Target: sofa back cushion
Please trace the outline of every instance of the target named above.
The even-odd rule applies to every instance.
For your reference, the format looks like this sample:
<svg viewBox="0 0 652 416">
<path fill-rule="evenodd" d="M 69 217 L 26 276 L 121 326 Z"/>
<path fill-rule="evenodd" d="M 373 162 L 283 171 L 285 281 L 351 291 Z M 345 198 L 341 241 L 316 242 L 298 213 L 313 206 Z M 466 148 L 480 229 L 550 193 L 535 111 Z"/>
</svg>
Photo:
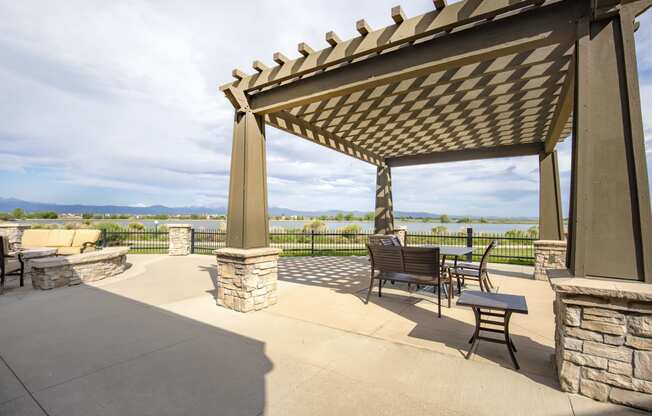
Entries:
<svg viewBox="0 0 652 416">
<path fill-rule="evenodd" d="M 67 247 L 71 246 L 75 234 L 75 230 L 52 230 L 49 235 L 46 247 Z"/>
<path fill-rule="evenodd" d="M 95 243 L 100 239 L 101 234 L 101 230 L 87 229 L 77 229 L 75 233 L 72 243 L 72 247 L 81 247 L 84 243 L 88 242 Z"/>
<path fill-rule="evenodd" d="M 49 235 L 52 230 L 42 229 L 29 229 L 24 231 L 21 240 L 21 248 L 33 248 L 46 247 L 49 239 Z"/>
</svg>

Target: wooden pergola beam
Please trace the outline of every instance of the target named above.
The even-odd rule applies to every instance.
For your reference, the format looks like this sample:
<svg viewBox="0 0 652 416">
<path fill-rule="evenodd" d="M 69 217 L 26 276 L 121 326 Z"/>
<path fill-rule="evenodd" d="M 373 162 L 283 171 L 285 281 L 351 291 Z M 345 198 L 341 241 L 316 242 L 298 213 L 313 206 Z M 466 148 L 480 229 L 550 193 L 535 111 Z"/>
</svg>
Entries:
<svg viewBox="0 0 652 416">
<path fill-rule="evenodd" d="M 448 35 L 445 43 L 436 39 L 375 57 L 340 68 L 318 74 L 254 94 L 250 98 L 251 108 L 256 113 L 266 114 L 386 84 L 420 76 L 443 70 L 462 66 L 551 45 L 562 44 L 571 45 L 575 37 L 575 25 L 570 20 L 576 13 L 575 2 L 562 2 L 544 8 L 536 9 L 514 16 Z M 568 17 L 560 20 L 559 15 Z"/>
<path fill-rule="evenodd" d="M 384 162 L 382 157 L 368 150 L 346 141 L 325 130 L 310 124 L 286 112 L 280 112 L 266 115 L 265 120 L 268 124 L 287 132 L 293 134 L 360 160 L 378 166 Z"/>
<path fill-rule="evenodd" d="M 453 162 L 483 159 L 538 155 L 543 149 L 543 143 L 527 143 L 522 144 L 473 149 L 458 150 L 418 155 L 393 158 L 386 159 L 386 163 L 390 167 L 410 166 L 427 164 Z"/>
<path fill-rule="evenodd" d="M 389 87 L 385 89 L 382 95 L 375 95 L 371 97 L 364 96 L 353 104 L 339 105 L 332 103 L 322 106 L 316 103 L 294 108 L 289 111 L 295 115 L 300 116 L 312 121 L 311 115 L 318 114 L 325 111 L 337 109 L 350 116 L 356 113 L 367 111 L 368 108 L 381 108 L 387 106 L 386 101 L 394 97 L 402 103 L 423 100 L 422 94 L 426 92 L 430 95 L 440 94 L 441 96 L 463 93 L 471 94 L 476 91 L 488 89 L 495 91 L 513 87 L 517 84 L 531 85 L 536 83 L 538 79 L 549 79 L 554 76 L 561 77 L 569 64 L 570 58 L 562 56 L 553 61 L 539 61 L 522 65 L 510 66 L 503 69 L 487 71 L 464 78 L 438 73 L 423 77 L 423 81 L 415 80 L 408 90 Z M 460 70 L 450 70 L 451 74 Z M 357 107 L 362 109 L 354 109 L 350 107 Z"/>
<path fill-rule="evenodd" d="M 221 90 L 234 86 L 248 92 L 298 77 L 391 48 L 401 44 L 412 42 L 420 38 L 430 36 L 437 33 L 447 32 L 458 26 L 464 26 L 474 22 L 479 22 L 531 6 L 541 4 L 541 0 L 486 0 L 469 4 L 465 1 L 452 4 L 441 10 L 437 10 L 407 19 L 399 26 L 393 25 L 370 32 L 367 36 L 355 38 L 345 41 L 334 48 L 328 47 L 307 56 L 290 61 L 284 68 L 274 68 L 244 79 L 239 82 L 226 84 L 220 87 Z"/>
<path fill-rule="evenodd" d="M 544 152 L 548 154 L 553 152 L 557 144 L 562 138 L 562 133 L 564 130 L 567 123 L 571 116 L 573 108 L 575 69 L 575 63 L 572 61 L 561 92 L 560 98 L 556 107 L 552 126 L 545 140 Z"/>
</svg>

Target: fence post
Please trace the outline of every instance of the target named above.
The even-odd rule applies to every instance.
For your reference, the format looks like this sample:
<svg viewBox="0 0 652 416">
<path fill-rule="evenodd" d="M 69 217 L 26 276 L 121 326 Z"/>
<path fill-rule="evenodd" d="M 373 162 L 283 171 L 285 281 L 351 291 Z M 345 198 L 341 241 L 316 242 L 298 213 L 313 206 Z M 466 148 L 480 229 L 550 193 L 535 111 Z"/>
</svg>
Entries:
<svg viewBox="0 0 652 416">
<path fill-rule="evenodd" d="M 314 230 L 311 230 L 311 256 L 314 256 Z"/>
<path fill-rule="evenodd" d="M 102 246 L 103 248 L 107 247 L 108 243 L 108 234 L 106 229 L 103 229 L 102 232 Z"/>
<path fill-rule="evenodd" d="M 195 253 L 195 229 L 193 228 L 191 228 L 191 237 L 190 242 L 191 246 L 190 253 L 193 254 Z"/>
<path fill-rule="evenodd" d="M 470 248 L 474 247 L 473 246 L 473 230 L 471 227 L 467 227 L 467 233 L 466 246 Z M 472 258 L 473 253 L 468 253 L 466 259 L 468 262 L 472 262 L 473 256 Z"/>
</svg>

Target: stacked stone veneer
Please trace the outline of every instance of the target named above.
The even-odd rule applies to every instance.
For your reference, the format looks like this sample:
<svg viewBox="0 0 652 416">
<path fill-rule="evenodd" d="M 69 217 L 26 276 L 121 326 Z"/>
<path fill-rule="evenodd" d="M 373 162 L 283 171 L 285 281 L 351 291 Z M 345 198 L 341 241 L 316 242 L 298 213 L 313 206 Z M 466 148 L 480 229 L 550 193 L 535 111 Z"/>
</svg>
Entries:
<svg viewBox="0 0 652 416">
<path fill-rule="evenodd" d="M 565 240 L 536 240 L 534 244 L 535 263 L 534 268 L 534 280 L 549 280 L 545 271 L 552 269 L 564 269 L 566 260 L 566 250 L 567 244 Z"/>
<path fill-rule="evenodd" d="M 174 256 L 183 256 L 191 254 L 192 236 L 192 228 L 190 224 L 170 224 L 168 227 L 169 249 L 168 254 Z"/>
<path fill-rule="evenodd" d="M 216 251 L 218 268 L 217 299 L 218 305 L 240 312 L 248 312 L 263 309 L 276 303 L 276 295 L 278 271 L 277 264 L 281 250 L 276 248 L 241 249 L 225 248 Z"/>
<path fill-rule="evenodd" d="M 126 257 L 129 247 L 111 247 L 98 251 L 69 256 L 61 256 L 30 260 L 32 284 L 34 288 L 43 289 L 48 289 L 79 284 L 83 282 L 89 282 L 101 280 L 121 273 L 127 269 Z"/>
<path fill-rule="evenodd" d="M 21 244 L 22 236 L 25 230 L 30 228 L 32 226 L 28 225 L 11 223 L 2 223 L 0 226 L 0 235 L 8 239 L 10 250 L 16 250 L 20 248 Z"/>
<path fill-rule="evenodd" d="M 401 243 L 401 245 L 405 246 L 406 239 L 407 233 L 407 227 L 403 226 L 396 226 L 394 229 L 394 235 L 398 238 Z"/>
<path fill-rule="evenodd" d="M 558 291 L 555 303 L 556 325 L 556 363 L 561 386 L 564 391 L 581 394 L 600 401 L 609 401 L 652 411 L 652 301 L 594 296 L 587 294 L 576 294 L 562 293 Z"/>
</svg>

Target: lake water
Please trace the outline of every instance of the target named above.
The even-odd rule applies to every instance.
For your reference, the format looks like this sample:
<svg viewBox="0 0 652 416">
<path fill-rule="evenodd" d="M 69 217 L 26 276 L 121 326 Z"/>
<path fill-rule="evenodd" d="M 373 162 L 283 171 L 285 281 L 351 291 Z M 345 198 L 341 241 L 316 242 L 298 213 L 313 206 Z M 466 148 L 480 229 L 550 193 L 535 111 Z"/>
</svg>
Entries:
<svg viewBox="0 0 652 416">
<path fill-rule="evenodd" d="M 485 224 L 475 223 L 471 224 L 451 223 L 404 221 L 397 220 L 394 225 L 407 227 L 408 232 L 430 232 L 434 227 L 445 226 L 449 232 L 456 232 L 464 230 L 468 227 L 473 228 L 475 232 L 502 233 L 511 230 L 527 230 L 536 224 L 529 223 L 525 224 L 521 223 L 509 224 Z M 190 224 L 196 229 L 225 229 L 226 226 L 225 221 L 213 220 L 159 220 L 158 225 L 179 223 Z M 335 231 L 351 224 L 358 224 L 365 230 L 373 230 L 375 224 L 371 221 L 324 221 L 329 231 Z M 311 222 L 310 220 L 299 220 L 295 221 L 285 220 L 272 220 L 270 223 L 272 229 L 302 229 L 305 224 Z M 136 221 L 124 220 L 93 220 L 93 222 L 110 222 L 118 224 L 125 227 L 131 222 L 138 222 L 143 224 L 148 228 L 154 228 L 156 224 L 154 220 L 140 220 Z M 31 224 L 53 224 L 78 223 L 83 221 L 77 220 L 59 220 L 25 220 L 20 222 Z"/>
</svg>

